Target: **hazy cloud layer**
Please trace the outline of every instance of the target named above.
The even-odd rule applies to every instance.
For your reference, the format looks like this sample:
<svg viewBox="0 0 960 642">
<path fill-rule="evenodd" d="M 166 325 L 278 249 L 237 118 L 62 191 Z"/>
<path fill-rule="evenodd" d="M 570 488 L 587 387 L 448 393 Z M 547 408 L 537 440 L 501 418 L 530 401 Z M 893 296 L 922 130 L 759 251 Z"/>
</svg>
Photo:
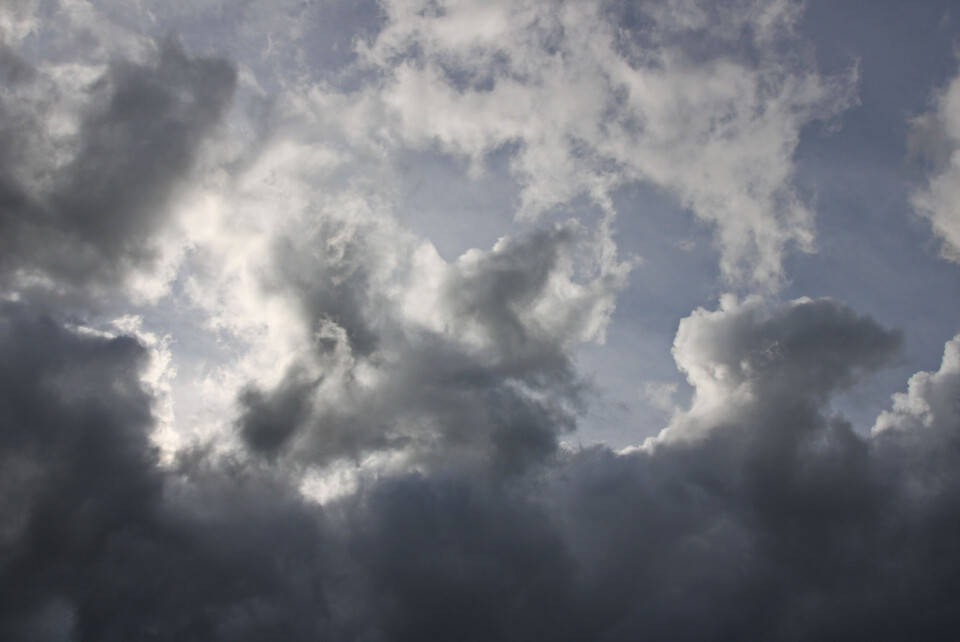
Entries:
<svg viewBox="0 0 960 642">
<path fill-rule="evenodd" d="M 837 412 L 838 398 L 904 355 L 906 331 L 830 297 L 777 301 L 788 248 L 813 246 L 812 212 L 793 187 L 794 158 L 805 130 L 854 104 L 854 75 L 822 76 L 801 34 L 802 4 L 776 0 L 500 3 L 383 1 L 376 10 L 248 2 L 230 21 L 217 2 L 197 6 L 202 28 L 154 39 L 148 31 L 185 24 L 185 10 L 163 3 L 69 2 L 0 6 L 0 639 L 20 641 L 205 640 L 662 640 L 956 639 L 960 631 L 960 334 L 946 343 L 941 366 L 914 374 L 868 431 Z M 625 434 L 657 435 L 626 449 L 579 444 L 578 423 L 605 392 L 581 366 L 583 344 L 603 345 L 614 324 L 644 324 L 645 313 L 617 310 L 631 274 L 649 267 L 620 250 L 615 191 L 642 183 L 713 226 L 721 284 L 754 294 L 725 294 L 677 316 L 672 356 L 690 387 L 634 381 L 671 415 L 662 427 L 624 425 Z M 495 242 L 450 256 L 404 222 L 403 184 L 427 155 L 467 182 L 484 178 L 518 198 Z M 914 125 L 911 150 L 931 160 L 932 179 L 913 201 L 952 253 L 950 185 L 956 164 L 953 81 Z M 311 28 L 331 15 L 357 28 L 324 50 Z"/>
</svg>

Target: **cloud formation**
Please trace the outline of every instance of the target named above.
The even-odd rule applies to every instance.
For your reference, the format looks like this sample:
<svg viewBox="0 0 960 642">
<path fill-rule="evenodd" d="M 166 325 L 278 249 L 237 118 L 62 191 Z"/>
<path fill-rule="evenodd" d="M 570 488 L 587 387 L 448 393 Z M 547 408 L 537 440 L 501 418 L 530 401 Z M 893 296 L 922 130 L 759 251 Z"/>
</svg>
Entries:
<svg viewBox="0 0 960 642">
<path fill-rule="evenodd" d="M 308 352 L 302 353 L 272 390 L 250 389 L 242 394 L 239 428 L 250 446 L 270 454 L 282 450 L 314 462 L 364 456 L 370 452 L 396 450 L 422 463 L 439 456 L 447 467 L 464 457 L 516 470 L 551 453 L 557 446 L 556 436 L 574 428 L 583 385 L 573 367 L 574 350 L 582 341 L 599 340 L 630 266 L 602 253 L 610 239 L 569 222 L 519 239 L 504 238 L 490 251 L 471 250 L 452 263 L 444 262 L 428 242 L 409 248 L 410 254 L 398 267 L 395 238 L 384 248 L 378 223 L 341 220 L 318 225 L 315 236 L 282 240 L 278 246 L 276 287 L 295 301 L 313 341 Z"/>
<path fill-rule="evenodd" d="M 1 268 L 6 287 L 25 288 L 35 285 L 53 290 L 89 287 L 118 286 L 133 271 L 153 269 L 157 260 L 156 236 L 169 217 L 170 203 L 192 169 L 200 145 L 218 123 L 230 101 L 235 83 L 233 66 L 220 59 L 191 59 L 174 40 L 161 40 L 147 52 L 144 63 L 116 59 L 101 74 L 94 68 L 75 70 L 54 66 L 37 69 L 7 47 L 0 63 L 10 81 L 2 95 L 4 153 L 1 182 L 3 193 Z"/>
<path fill-rule="evenodd" d="M 0 8 L 0 638 L 14 642 L 142 640 L 660 640 L 955 639 L 960 631 L 960 466 L 960 334 L 946 343 L 940 370 L 916 373 L 868 431 L 837 412 L 837 399 L 903 356 L 906 332 L 831 297 L 778 301 L 786 250 L 813 244 L 812 214 L 792 184 L 795 150 L 811 122 L 831 119 L 855 101 L 853 76 L 821 76 L 799 30 L 803 5 L 779 0 L 437 3 L 385 0 L 372 18 L 314 75 L 305 72 L 314 9 L 254 2 L 216 42 L 240 41 L 228 54 L 209 56 L 173 37 L 149 38 L 132 8 L 73 1 L 43 6 L 21 1 Z M 671 356 L 690 386 L 689 404 L 677 385 L 645 386 L 673 412 L 665 427 L 625 425 L 631 435 L 657 435 L 627 449 L 579 444 L 578 424 L 604 394 L 582 363 L 584 344 L 602 345 L 614 324 L 643 324 L 645 315 L 619 316 L 618 301 L 643 263 L 619 250 L 615 191 L 636 182 L 652 185 L 714 227 L 722 283 L 754 294 L 726 294 L 679 319 Z M 431 239 L 403 224 L 398 186 L 419 155 L 435 155 L 472 181 L 506 158 L 507 172 L 489 183 L 516 182 L 516 220 L 491 244 L 445 258 Z M 948 202 L 956 152 L 937 155 L 937 174 L 913 202 L 952 249 Z M 955 80 L 917 126 L 950 133 Z M 161 27 L 184 20 L 176 6 L 143 9 Z M 212 23 L 215 2 L 197 10 Z"/>
<path fill-rule="evenodd" d="M 911 136 L 908 142 L 912 154 L 926 159 L 932 170 L 927 185 L 913 193 L 912 203 L 916 211 L 929 220 L 935 233 L 942 241 L 942 257 L 956 262 L 960 261 L 960 172 L 960 86 L 960 77 L 954 77 L 946 87 L 933 95 L 933 110 L 913 120 Z"/>
<path fill-rule="evenodd" d="M 782 278 L 781 259 L 787 248 L 811 249 L 813 240 L 812 214 L 791 188 L 792 158 L 801 130 L 815 120 L 829 119 L 854 101 L 855 76 L 821 77 L 794 34 L 799 5 L 781 2 L 679 3 L 675 2 L 621 3 L 455 2 L 436 7 L 429 3 L 401 0 L 384 3 L 388 24 L 361 53 L 368 64 L 384 71 L 383 99 L 398 120 L 397 132 L 409 145 L 436 145 L 480 163 L 487 154 L 510 144 L 518 148 L 510 163 L 523 185 L 518 216 L 530 218 L 583 194 L 611 209 L 611 190 L 627 181 L 642 180 L 667 190 L 700 218 L 715 226 L 723 275 L 735 283 L 774 285 Z"/>
<path fill-rule="evenodd" d="M 490 477 L 486 467 L 386 474 L 323 506 L 304 497 L 284 469 L 191 451 L 171 467 L 160 466 L 149 441 L 150 401 L 135 378 L 146 352 L 134 339 L 72 332 L 16 303 L 3 311 L 3 548 L 4 634 L 7 639 L 108 639 L 149 636 L 158 639 L 260 639 L 264 636 L 346 639 L 528 639 L 532 637 L 623 639 L 640 637 L 802 639 L 869 633 L 885 639 L 955 630 L 956 595 L 950 586 L 958 561 L 950 543 L 958 534 L 955 414 L 936 429 L 907 425 L 864 438 L 828 410 L 827 398 L 845 385 L 850 372 L 892 358 L 900 338 L 833 301 L 805 301 L 758 322 L 757 310 L 735 308 L 689 317 L 684 336 L 694 346 L 731 320 L 745 341 L 729 349 L 727 363 L 754 364 L 772 338 L 790 348 L 828 349 L 836 324 L 868 338 L 835 356 L 831 364 L 770 362 L 771 381 L 748 400 L 732 396 L 704 437 L 620 455 L 602 447 L 564 453 L 518 475 Z M 812 394 L 796 382 L 821 374 L 825 382 Z"/>
<path fill-rule="evenodd" d="M 142 389 L 137 374 L 145 365 L 146 350 L 131 336 L 108 337 L 72 331 L 20 304 L 4 304 L 0 323 L 2 362 L 2 448 L 3 464 L 0 576 L 2 636 L 9 640 L 206 639 L 260 639 L 268 635 L 312 640 L 323 631 L 313 613 L 324 601 L 304 564 L 314 566 L 319 555 L 315 523 L 289 488 L 243 467 L 210 469 L 201 457 L 186 457 L 172 469 L 160 468 L 148 435 L 153 424 L 150 396 Z"/>
<path fill-rule="evenodd" d="M 791 302 L 771 315 L 760 298 L 754 297 L 740 303 L 728 295 L 721 303 L 721 309 L 711 312 L 701 309 L 681 321 L 673 349 L 674 358 L 694 389 L 694 398 L 689 411 L 679 414 L 655 441 L 700 438 L 709 430 L 727 421 L 726 415 L 769 411 L 779 414 L 791 407 L 800 416 L 822 406 L 829 396 L 849 388 L 860 375 L 874 371 L 886 364 L 899 348 L 902 340 L 897 333 L 887 331 L 870 318 L 856 315 L 851 309 L 836 301 L 803 299 Z"/>
</svg>

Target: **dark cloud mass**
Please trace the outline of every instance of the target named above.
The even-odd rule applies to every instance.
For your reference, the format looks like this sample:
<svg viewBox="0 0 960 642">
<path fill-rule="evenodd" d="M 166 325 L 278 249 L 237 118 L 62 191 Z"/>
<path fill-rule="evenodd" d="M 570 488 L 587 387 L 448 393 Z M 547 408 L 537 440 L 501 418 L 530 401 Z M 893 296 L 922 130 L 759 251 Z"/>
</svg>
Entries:
<svg viewBox="0 0 960 642">
<path fill-rule="evenodd" d="M 3 507 L 0 579 L 4 639 L 148 640 L 153 639 L 601 639 L 836 639 L 849 637 L 951 639 L 957 631 L 960 520 L 957 425 L 925 432 L 892 430 L 864 439 L 824 406 L 830 390 L 779 389 L 779 380 L 822 376 L 834 390 L 851 370 L 893 356 L 899 337 L 832 301 L 812 301 L 740 331 L 805 350 L 800 364 L 784 359 L 762 375 L 779 392 L 774 404 L 762 393 L 702 437 L 620 456 L 601 446 L 563 455 L 507 478 L 489 476 L 484 469 L 389 475 L 322 507 L 303 499 L 279 468 L 194 452 L 163 468 L 150 445 L 151 401 L 136 379 L 146 354 L 135 339 L 78 334 L 15 303 L 4 306 L 0 340 L 2 391 Z M 725 356 L 732 362 L 748 363 L 757 353 L 750 341 Z M 824 333 L 850 333 L 842 350 Z"/>
<path fill-rule="evenodd" d="M 19 305 L 5 305 L 0 323 L 2 398 L 0 416 L 3 468 L 0 567 L 0 638 L 11 640 L 106 640 L 315 639 L 322 631 L 324 602 L 319 583 L 321 543 L 314 517 L 292 496 L 289 488 L 242 466 L 213 468 L 198 457 L 186 458 L 171 470 L 161 470 L 147 434 L 152 425 L 150 397 L 142 390 L 137 376 L 145 361 L 145 350 L 131 337 L 106 338 L 77 334 Z"/>
<path fill-rule="evenodd" d="M 159 271 L 160 240 L 174 223 L 173 205 L 192 186 L 202 193 L 202 155 L 242 105 L 263 98 L 253 70 L 220 57 L 196 56 L 171 37 L 154 41 L 121 38 L 123 11 L 97 33 L 95 10 L 53 13 L 49 20 L 80 20 L 85 41 L 117 39 L 109 63 L 63 68 L 43 58 L 35 24 L 14 28 L 33 5 L 1 10 L 0 77 L 0 640 L 10 642 L 584 640 L 958 640 L 960 631 L 960 334 L 947 343 L 939 371 L 916 373 L 869 433 L 837 411 L 837 398 L 902 357 L 906 333 L 832 298 L 721 297 L 716 309 L 699 308 L 679 322 L 672 355 L 691 388 L 690 404 L 674 408 L 665 428 L 638 447 L 570 446 L 599 386 L 581 367 L 581 343 L 601 340 L 635 261 L 617 259 L 612 204 L 594 220 L 536 223 L 451 261 L 398 225 L 370 185 L 391 173 L 381 168 L 325 200 L 337 186 L 298 191 L 283 173 L 337 171 L 398 156 L 400 110 L 415 64 L 390 79 L 383 69 L 395 48 L 418 54 L 424 32 L 456 77 L 461 44 L 485 65 L 483 43 L 516 16 L 494 10 L 478 19 L 396 1 L 382 3 L 377 23 L 396 43 L 354 42 L 354 50 L 327 53 L 352 69 L 356 92 L 334 96 L 298 77 L 272 83 L 298 98 L 237 115 L 237 149 L 204 177 L 224 191 L 204 193 L 166 299 L 81 323 L 104 292 L 123 300 L 125 279 Z M 774 2 L 651 2 L 558 11 L 557 25 L 523 14 L 546 41 L 530 49 L 515 44 L 515 63 L 550 88 L 564 73 L 587 79 L 601 68 L 628 75 L 649 62 L 649 88 L 634 84 L 651 116 L 671 91 L 696 108 L 701 79 L 723 86 L 723 73 L 741 82 L 792 27 L 800 6 Z M 576 169 L 547 167 L 573 138 L 554 114 L 536 141 L 508 124 L 473 126 L 472 102 L 466 116 L 437 118 L 437 131 L 490 153 L 483 128 L 505 128 L 490 139 L 516 141 L 529 185 L 557 192 Z M 311 157 L 293 134 L 274 142 L 271 117 L 294 123 L 300 112 L 351 111 L 378 133 L 365 140 L 360 124 Z M 562 22 L 616 21 L 593 30 L 624 50 L 597 51 L 606 66 L 575 69 Z M 704 172 L 704 203 L 722 203 L 724 226 L 753 201 L 709 196 L 768 189 Z M 771 193 L 782 190 L 799 125 L 791 124 L 731 146 L 749 147 L 772 137 L 778 166 Z M 272 28 L 256 53 L 264 68 L 291 12 L 250 2 L 248 10 Z M 175 339 L 203 337 L 241 355 L 197 367 Z M 769 77 L 778 113 L 791 114 L 789 64 Z M 639 175 L 668 189 L 689 158 L 680 154 L 663 177 L 653 161 Z M 564 200 L 587 192 L 603 205 L 606 173 L 586 176 Z M 551 108 L 564 101 L 525 101 L 518 75 L 514 110 Z M 196 399 L 220 394 L 222 415 L 208 421 Z M 170 336 L 155 337 L 134 314 L 166 319 Z M 674 123 L 664 145 L 644 154 L 667 154 L 687 128 Z M 774 225 L 758 205 L 743 232 Z M 797 94 L 829 92 L 806 71 Z M 456 93 L 434 92 L 451 105 L 474 89 L 467 83 Z M 662 41 L 671 43 L 653 63 L 639 58 Z M 750 177 L 760 176 L 765 156 L 750 154 Z M 692 170 L 677 193 L 700 193 Z M 721 93 L 735 116 L 736 82 Z M 916 145 L 934 145 L 919 118 Z M 712 140 L 728 143 L 741 133 L 735 127 Z M 164 440 L 179 429 L 188 434 L 173 446 Z M 748 112 L 764 113 L 762 90 Z M 609 143 L 623 159 L 636 150 Z M 413 83 L 426 93 L 429 73 Z"/>
</svg>

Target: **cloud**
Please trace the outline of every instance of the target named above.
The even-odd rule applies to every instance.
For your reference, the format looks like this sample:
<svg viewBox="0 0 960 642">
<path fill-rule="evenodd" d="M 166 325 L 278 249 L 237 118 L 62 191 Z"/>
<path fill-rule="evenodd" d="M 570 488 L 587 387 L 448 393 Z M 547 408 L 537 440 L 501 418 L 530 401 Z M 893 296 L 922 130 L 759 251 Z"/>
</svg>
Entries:
<svg viewBox="0 0 960 642">
<path fill-rule="evenodd" d="M 371 630 L 388 639 L 526 639 L 539 636 L 560 639 L 724 638 L 797 639 L 851 635 L 865 631 L 884 639 L 914 634 L 932 638 L 955 627 L 950 579 L 957 560 L 946 543 L 957 534 L 956 503 L 955 441 L 912 430 L 889 432 L 911 438 L 864 437 L 828 409 L 829 397 L 849 385 L 854 374 L 889 360 L 900 346 L 899 335 L 831 300 L 806 300 L 770 312 L 756 300 L 691 317 L 677 345 L 712 345 L 725 364 L 742 364 L 732 379 L 755 382 L 749 399 L 725 396 L 700 440 L 665 441 L 656 447 L 619 455 L 602 446 L 569 453 L 521 477 L 498 481 L 464 472 L 393 475 L 367 485 L 329 509 L 344 514 L 360 583 L 355 589 L 372 604 Z M 767 359 L 771 339 L 784 345 L 779 362 Z M 823 379 L 812 392 L 800 384 L 812 378 Z M 847 338 L 842 345 L 830 343 L 832 330 Z"/>
<path fill-rule="evenodd" d="M 5 635 L 20 640 L 17 626 L 67 588 L 86 589 L 88 560 L 113 533 L 136 527 L 146 516 L 161 493 L 160 480 L 152 471 L 146 432 L 151 425 L 150 399 L 131 375 L 143 366 L 145 351 L 130 337 L 106 339 L 68 333 L 51 319 L 39 318 L 24 306 L 4 304 L 0 323 L 3 360 L 2 445 L 3 471 L 2 585 Z"/>
<path fill-rule="evenodd" d="M 142 389 L 138 374 L 146 365 L 146 349 L 130 336 L 110 338 L 72 331 L 20 304 L 4 304 L 0 317 L 2 461 L 0 540 L 0 591 L 3 597 L 0 629 L 5 640 L 28 640 L 47 630 L 62 631 L 61 639 L 110 639 L 149 635 L 161 639 L 256 639 L 268 634 L 307 640 L 323 633 L 322 598 L 311 576 L 319 554 L 315 518 L 281 479 L 237 466 L 214 466 L 200 457 L 182 459 L 173 470 L 161 468 L 149 439 L 153 424 L 150 396 Z"/>
<path fill-rule="evenodd" d="M 957 403 L 958 391 L 960 384 L 960 337 L 955 337 L 946 343 L 941 368 L 936 372 L 919 372 L 910 378 L 907 391 L 893 396 L 893 411 L 885 411 L 879 416 L 873 430 L 875 434 L 888 430 L 931 431 L 948 434 L 960 424 L 960 407 Z"/>
<path fill-rule="evenodd" d="M 179 287 L 174 298 L 194 314 L 209 348 L 180 355 L 202 378 L 204 393 L 187 384 L 173 390 L 189 421 L 185 436 L 222 431 L 240 391 L 260 391 L 265 402 L 293 368 L 319 376 L 312 351 L 320 317 L 328 317 L 347 332 L 352 358 L 360 355 L 364 372 L 384 372 L 367 357 L 378 351 L 379 326 L 390 323 L 394 303 L 385 299 L 384 287 L 405 298 L 403 320 L 420 315 L 417 321 L 444 335 L 438 324 L 462 323 L 474 344 L 492 340 L 483 333 L 516 334 L 527 350 L 537 345 L 536 334 L 563 333 L 568 346 L 601 337 L 624 277 L 612 271 L 589 289 L 590 277 L 558 278 L 567 268 L 559 265 L 538 304 L 510 329 L 516 310 L 505 309 L 486 319 L 465 310 L 455 319 L 435 290 L 413 270 L 410 283 L 395 275 L 414 252 L 425 262 L 429 253 L 397 220 L 407 213 L 396 196 L 408 183 L 404 168 L 423 153 L 465 159 L 474 175 L 484 171 L 492 153 L 504 153 L 521 188 L 520 210 L 531 215 L 570 204 L 585 195 L 609 209 L 615 186 L 639 180 L 662 186 L 701 217 L 718 223 L 724 274 L 733 282 L 771 287 L 781 280 L 780 260 L 787 246 L 812 241 L 811 217 L 789 187 L 792 151 L 803 127 L 818 118 L 829 118 L 851 100 L 850 78 L 821 78 L 803 53 L 792 32 L 797 8 L 777 3 L 733 3 L 723 11 L 662 3 L 635 14 L 629 6 L 561 4 L 555 13 L 531 2 L 514 7 L 453 5 L 433 16 L 401 3 L 385 5 L 383 20 L 356 42 L 358 60 L 348 85 L 294 73 L 280 88 L 271 84 L 270 65 L 290 62 L 289 49 L 308 40 L 301 31 L 276 28 L 292 15 L 271 16 L 256 4 L 242 18 L 242 43 L 250 33 L 273 33 L 276 46 L 252 56 L 248 46 L 236 44 L 238 88 L 222 126 L 228 129 L 204 148 L 204 165 L 173 191 L 183 197 L 163 213 L 157 227 L 176 237 L 129 243 L 118 271 L 134 282 L 129 266 L 153 275 L 153 299 Z M 379 245 L 350 251 L 355 219 L 393 219 L 392 225 L 366 226 L 364 232 L 390 236 Z M 314 260 L 312 273 L 298 262 L 317 248 L 297 247 L 303 238 L 312 238 L 333 252 L 358 251 L 339 262 Z M 118 31 L 133 18 L 114 7 L 98 6 L 90 14 Z M 605 247 L 592 243 L 598 256 L 615 254 L 613 218 L 606 217 Z M 156 12 L 157 20 L 180 20 L 174 8 Z M 738 45 L 741 31 L 757 41 L 749 46 Z M 484 286 L 483 280 L 463 278 L 462 287 Z M 212 355 L 211 345 L 225 346 L 219 355 Z M 491 286 L 490 297 L 506 291 Z M 262 19 L 264 31 L 250 24 Z"/>
<path fill-rule="evenodd" d="M 137 271 L 151 272 L 159 261 L 158 235 L 170 220 L 171 203 L 191 172 L 200 147 L 219 122 L 232 97 L 236 74 L 230 64 L 220 59 L 190 58 L 174 40 L 166 39 L 149 46 L 142 64 L 119 58 L 101 72 L 93 65 L 72 70 L 55 65 L 34 65 L 7 49 L 0 64 L 12 81 L 0 97 L 4 145 L 0 227 L 2 234 L 0 269 L 6 288 L 22 290 L 35 286 L 47 291 L 100 290 L 121 284 Z"/>
<path fill-rule="evenodd" d="M 793 407 L 801 416 L 812 408 L 819 408 L 832 393 L 848 389 L 860 375 L 874 371 L 887 364 L 900 348 L 903 335 L 884 329 L 871 318 L 859 316 L 842 303 L 827 299 L 798 299 L 772 314 L 759 297 L 751 297 L 742 302 L 729 295 L 721 300 L 721 309 L 711 312 L 701 308 L 680 322 L 673 349 L 674 359 L 694 389 L 694 400 L 688 412 L 676 414 L 671 423 L 651 444 L 678 439 L 696 439 L 728 420 L 727 413 L 766 412 L 769 407 L 776 414 Z"/>
<path fill-rule="evenodd" d="M 802 129 L 816 119 L 828 119 L 853 102 L 854 77 L 821 78 L 793 30 L 799 15 L 799 4 L 781 2 L 677 3 L 520 3 L 458 2 L 439 5 L 401 0 L 384 3 L 388 24 L 361 51 L 364 60 L 383 75 L 382 98 L 396 119 L 396 132 L 406 144 L 422 147 L 435 145 L 479 164 L 494 150 L 515 145 L 511 165 L 523 188 L 518 216 L 527 219 L 584 195 L 610 210 L 612 189 L 629 181 L 645 181 L 665 189 L 700 218 L 716 226 L 722 273 L 730 282 L 770 286 L 782 280 L 781 257 L 790 246 L 810 250 L 813 240 L 812 215 L 791 188 L 792 156 Z"/>
<path fill-rule="evenodd" d="M 199 450 L 184 452 L 173 466 L 161 467 L 150 444 L 151 403 L 138 378 L 147 353 L 135 339 L 74 332 L 20 304 L 5 304 L 2 318 L 3 510 L 0 585 L 4 598 L 3 636 L 15 641 L 58 630 L 64 639 L 107 639 L 149 632 L 160 639 L 252 639 L 280 635 L 288 639 L 404 639 L 477 638 L 635 639 L 642 636 L 700 639 L 707 635 L 785 640 L 866 632 L 882 638 L 952 630 L 955 611 L 950 582 L 959 561 L 949 545 L 958 532 L 955 412 L 936 431 L 909 424 L 865 438 L 828 410 L 828 397 L 849 384 L 851 374 L 889 359 L 900 338 L 833 301 L 799 301 L 769 313 L 754 300 L 691 316 L 677 345 L 703 346 L 732 331 L 735 340 L 717 344 L 713 363 L 741 364 L 731 377 L 743 384 L 763 361 L 770 377 L 759 377 L 749 401 L 730 395 L 701 439 L 663 442 L 654 448 L 619 455 L 601 446 L 544 459 L 504 478 L 486 466 L 393 472 L 374 478 L 322 506 L 300 495 L 287 468 Z M 854 346 L 831 345 L 828 328 L 847 331 Z M 817 391 L 782 384 L 822 377 Z M 767 359 L 771 339 L 783 345 L 780 363 Z M 812 357 L 822 352 L 836 352 L 825 367 Z"/>
<path fill-rule="evenodd" d="M 528 499 L 476 478 L 408 476 L 385 481 L 344 508 L 348 519 L 349 553 L 361 579 L 355 590 L 366 596 L 371 607 L 362 632 L 387 639 L 527 639 L 538 636 L 572 640 L 568 608 L 576 607 L 571 594 L 576 571 L 553 524 L 538 506 Z"/>
<path fill-rule="evenodd" d="M 595 391 L 577 364 L 582 344 L 603 341 L 634 261 L 619 257 L 610 195 L 617 185 L 637 180 L 659 185 L 716 228 L 727 278 L 763 289 L 780 282 L 785 248 L 812 241 L 810 214 L 790 186 L 793 151 L 803 128 L 851 104 L 851 79 L 820 77 L 794 32 L 801 5 L 784 1 L 665 1 L 642 3 L 384 3 L 384 22 L 356 47 L 355 86 L 290 78 L 273 99 L 256 78 L 305 39 L 298 32 L 257 54 L 261 68 L 191 54 L 173 39 L 144 40 L 87 3 L 67 3 L 56 17 L 0 8 L 0 111 L 0 245 L 4 298 L 0 305 L 0 638 L 7 640 L 459 640 L 956 638 L 960 488 L 957 396 L 960 338 L 947 343 L 940 371 L 916 374 L 867 436 L 831 408 L 831 400 L 898 357 L 904 335 L 834 299 L 798 299 L 779 306 L 758 296 L 723 296 L 717 309 L 699 308 L 679 323 L 672 355 L 694 391 L 688 408 L 674 406 L 669 382 L 648 388 L 673 414 L 661 435 L 626 451 L 565 445 Z M 394 190 L 411 149 L 460 156 L 479 173 L 493 151 L 508 149 L 525 219 L 493 244 L 450 258 L 399 222 Z M 545 214 L 585 195 L 609 211 L 597 223 Z M 69 36 L 43 57 L 24 54 L 47 21 Z M 161 298 L 144 301 L 130 280 L 151 275 L 165 281 Z M 91 296 L 115 296 L 120 318 L 89 313 Z M 262 18 L 279 35 L 285 15 Z M 162 253 L 177 255 L 168 274 Z"/>
<path fill-rule="evenodd" d="M 311 236 L 283 237 L 277 243 L 276 273 L 268 281 L 301 312 L 308 347 L 275 388 L 250 388 L 240 396 L 239 429 L 251 447 L 270 453 L 280 450 L 305 462 L 323 464 L 343 457 L 360 458 L 383 449 L 400 451 L 420 465 L 452 465 L 458 461 L 483 461 L 515 471 L 554 452 L 557 434 L 571 430 L 582 405 L 582 382 L 572 366 L 576 347 L 585 341 L 599 340 L 630 267 L 612 254 L 608 231 L 591 232 L 573 221 L 518 238 L 503 237 L 490 251 L 471 250 L 452 263 L 445 262 L 431 245 L 391 234 L 392 223 L 352 216 L 319 219 Z"/>
<path fill-rule="evenodd" d="M 930 221 L 934 232 L 942 241 L 942 257 L 960 263 L 960 168 L 960 81 L 960 77 L 954 79 L 943 89 L 933 96 L 933 110 L 913 120 L 908 146 L 911 156 L 927 159 L 930 175 L 927 184 L 913 193 L 911 201 L 916 212 Z"/>
</svg>

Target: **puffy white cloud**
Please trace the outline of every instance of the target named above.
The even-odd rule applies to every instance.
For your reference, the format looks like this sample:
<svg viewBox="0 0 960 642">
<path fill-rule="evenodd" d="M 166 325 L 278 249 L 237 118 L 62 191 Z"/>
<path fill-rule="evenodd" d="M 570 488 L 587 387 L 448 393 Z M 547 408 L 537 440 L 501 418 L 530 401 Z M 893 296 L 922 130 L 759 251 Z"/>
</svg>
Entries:
<svg viewBox="0 0 960 642">
<path fill-rule="evenodd" d="M 384 3 L 388 24 L 360 53 L 383 77 L 382 97 L 397 120 L 397 132 L 408 145 L 436 145 L 481 164 L 486 154 L 506 145 L 518 146 L 511 163 L 523 186 L 519 216 L 526 219 L 585 194 L 610 209 L 609 190 L 625 181 L 644 180 L 666 189 L 702 219 L 716 225 L 723 274 L 732 281 L 770 286 L 782 279 L 781 258 L 787 247 L 812 248 L 812 215 L 791 188 L 792 156 L 802 129 L 815 119 L 829 119 L 852 102 L 855 77 L 820 77 L 792 31 L 800 5 L 787 2 L 653 2 L 635 6 L 600 2 L 453 2 L 437 4 L 399 0 Z"/>
<path fill-rule="evenodd" d="M 927 184 L 912 195 L 912 204 L 916 211 L 930 221 L 934 231 L 942 241 L 942 255 L 949 260 L 960 262 L 960 75 L 934 96 L 932 111 L 913 120 L 910 142 L 911 155 L 926 157 L 933 168 Z"/>
<path fill-rule="evenodd" d="M 941 368 L 935 372 L 918 372 L 909 379 L 907 392 L 894 394 L 892 410 L 884 411 L 878 418 L 873 428 L 874 434 L 891 429 L 906 430 L 929 430 L 939 432 L 956 432 L 960 426 L 960 363 L 960 335 L 946 343 Z"/>
<path fill-rule="evenodd" d="M 807 413 L 824 405 L 830 396 L 851 386 L 860 375 L 871 372 L 888 363 L 902 343 L 902 334 L 885 330 L 871 318 L 858 315 L 842 303 L 828 299 L 798 299 L 772 312 L 760 297 L 750 297 L 741 302 L 731 295 L 722 297 L 719 310 L 709 311 L 702 308 L 681 321 L 673 347 L 674 359 L 695 391 L 690 409 L 675 414 L 669 426 L 645 444 L 647 448 L 672 441 L 702 439 L 712 431 L 748 423 L 763 422 L 765 416 L 793 409 L 801 425 Z"/>
</svg>

